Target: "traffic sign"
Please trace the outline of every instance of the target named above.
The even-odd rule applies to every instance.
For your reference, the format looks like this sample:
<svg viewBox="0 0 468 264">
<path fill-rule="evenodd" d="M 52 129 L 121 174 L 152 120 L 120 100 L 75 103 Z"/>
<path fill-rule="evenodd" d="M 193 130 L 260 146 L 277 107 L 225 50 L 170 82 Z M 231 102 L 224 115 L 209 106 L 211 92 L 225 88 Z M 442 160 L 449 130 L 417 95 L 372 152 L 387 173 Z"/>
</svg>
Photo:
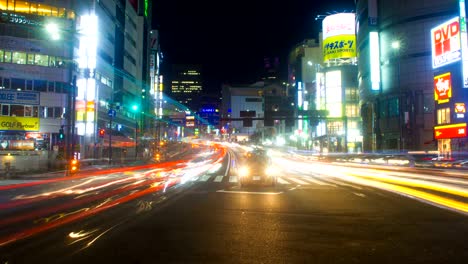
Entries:
<svg viewBox="0 0 468 264">
<path fill-rule="evenodd" d="M 111 117 L 116 117 L 116 110 L 112 109 L 111 108 L 108 112 L 108 116 Z"/>
</svg>

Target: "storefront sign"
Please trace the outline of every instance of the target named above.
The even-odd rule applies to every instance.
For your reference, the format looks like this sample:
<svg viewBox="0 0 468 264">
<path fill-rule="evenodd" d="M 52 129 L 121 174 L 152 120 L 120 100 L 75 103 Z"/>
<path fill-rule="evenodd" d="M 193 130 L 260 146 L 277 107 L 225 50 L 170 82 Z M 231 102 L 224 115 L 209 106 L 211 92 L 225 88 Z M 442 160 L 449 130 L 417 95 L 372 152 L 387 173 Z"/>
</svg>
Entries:
<svg viewBox="0 0 468 264">
<path fill-rule="evenodd" d="M 0 90 L 0 103 L 10 104 L 27 105 L 39 105 L 40 103 L 40 92 L 26 91 L 2 90 Z"/>
<path fill-rule="evenodd" d="M 39 125 L 39 118 L 25 117 L 18 117 L 2 116 L 0 119 L 0 131 L 39 131 L 40 126 Z"/>
<path fill-rule="evenodd" d="M 450 72 L 449 72 L 434 77 L 434 95 L 435 99 L 439 104 L 449 102 L 449 100 L 452 96 L 452 92 L 451 77 Z"/>
<path fill-rule="evenodd" d="M 434 69 L 452 63 L 461 59 L 461 49 L 460 30 L 459 17 L 455 17 L 446 22 L 431 29 L 432 64 Z"/>
<path fill-rule="evenodd" d="M 25 25 L 42 26 L 42 21 L 37 21 L 31 18 L 26 17 L 25 15 L 21 15 L 12 13 L 11 13 L 4 12 L 0 13 L 0 20 L 5 23 L 21 24 Z"/>
<path fill-rule="evenodd" d="M 465 137 L 467 136 L 466 129 L 467 124 L 466 123 L 462 123 L 460 124 L 446 125 L 442 126 L 438 126 L 434 127 L 434 131 L 435 139 L 439 139 L 460 138 Z"/>
<path fill-rule="evenodd" d="M 465 103 L 455 103 L 455 107 L 454 107 L 457 119 L 458 118 L 463 118 L 465 117 L 466 109 Z"/>
</svg>

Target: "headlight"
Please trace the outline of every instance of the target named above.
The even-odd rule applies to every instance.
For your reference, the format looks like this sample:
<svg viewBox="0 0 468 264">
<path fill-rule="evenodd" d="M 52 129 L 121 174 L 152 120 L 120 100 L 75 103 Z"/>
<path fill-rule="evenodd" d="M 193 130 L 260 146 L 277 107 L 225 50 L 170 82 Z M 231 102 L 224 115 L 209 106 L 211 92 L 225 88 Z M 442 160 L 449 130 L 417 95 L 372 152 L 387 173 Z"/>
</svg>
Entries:
<svg viewBox="0 0 468 264">
<path fill-rule="evenodd" d="M 239 175 L 240 177 L 244 177 L 249 175 L 249 171 L 250 172 L 248 167 L 244 166 L 245 167 L 241 167 L 239 170 Z"/>
<path fill-rule="evenodd" d="M 272 176 L 276 174 L 276 172 L 275 168 L 271 167 L 267 167 L 265 171 L 265 174 L 269 176 Z"/>
</svg>

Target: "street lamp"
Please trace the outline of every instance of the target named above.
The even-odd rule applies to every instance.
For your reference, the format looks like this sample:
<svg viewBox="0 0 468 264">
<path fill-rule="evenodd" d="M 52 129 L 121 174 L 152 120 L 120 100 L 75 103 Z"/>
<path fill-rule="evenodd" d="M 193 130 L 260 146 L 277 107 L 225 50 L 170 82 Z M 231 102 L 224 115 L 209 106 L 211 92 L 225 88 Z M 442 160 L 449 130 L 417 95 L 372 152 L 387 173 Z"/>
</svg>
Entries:
<svg viewBox="0 0 468 264">
<path fill-rule="evenodd" d="M 67 93 L 67 102 L 69 111 L 66 128 L 67 134 L 66 141 L 65 158 L 68 160 L 74 159 L 75 127 L 75 109 L 76 87 L 76 76 L 73 75 L 74 63 L 74 45 L 71 39 L 69 44 L 70 48 L 69 53 L 70 61 L 68 64 L 70 87 Z M 52 40 L 56 41 L 60 40 L 60 29 L 57 23 L 51 22 L 47 24 L 46 23 L 45 28 L 46 32 L 48 33 Z M 73 19 L 71 27 L 72 29 L 72 35 L 74 34 L 75 22 Z"/>
</svg>

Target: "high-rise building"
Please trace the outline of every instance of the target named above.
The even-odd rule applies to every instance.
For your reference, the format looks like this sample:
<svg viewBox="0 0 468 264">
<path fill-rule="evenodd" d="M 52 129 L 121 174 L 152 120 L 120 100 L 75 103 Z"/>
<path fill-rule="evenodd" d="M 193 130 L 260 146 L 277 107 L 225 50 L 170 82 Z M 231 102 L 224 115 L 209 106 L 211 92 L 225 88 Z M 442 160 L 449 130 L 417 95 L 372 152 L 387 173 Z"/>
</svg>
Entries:
<svg viewBox="0 0 468 264">
<path fill-rule="evenodd" d="M 467 85 L 464 84 L 467 62 L 463 59 L 467 52 L 465 17 L 465 0 L 447 1 L 440 0 L 424 2 L 424 9 L 421 4 L 413 1 L 404 8 L 392 8 L 400 3 L 395 0 L 384 1 L 368 0 L 357 1 L 358 40 L 357 44 L 359 56 L 359 88 L 362 105 L 361 110 L 364 122 L 364 151 L 426 151 L 437 150 L 442 154 L 449 154 L 455 151 L 466 151 L 468 146 L 466 138 L 466 128 L 467 119 L 464 113 L 456 113 L 458 103 L 466 104 L 468 93 Z M 440 101 L 439 88 L 444 94 Z M 451 46 L 447 43 L 458 43 Z M 437 34 L 443 30 L 444 34 Z"/>
<path fill-rule="evenodd" d="M 297 119 L 295 128 L 292 138 L 298 142 L 298 146 L 322 152 L 358 152 L 362 150 L 361 118 L 359 114 L 359 101 L 357 83 L 357 62 L 355 44 L 355 22 L 353 13 L 339 13 L 323 18 L 323 31 L 319 36 L 319 41 L 307 40 L 295 47 L 290 53 L 288 91 L 294 93 L 294 99 L 295 111 Z"/>
<path fill-rule="evenodd" d="M 192 110 L 196 111 L 199 107 L 196 97 L 202 93 L 203 89 L 202 70 L 200 65 L 191 65 L 177 64 L 173 65 L 172 72 L 171 91 L 173 98 L 183 105 L 187 107 Z"/>
<path fill-rule="evenodd" d="M 127 0 L 116 1 L 70 0 L 45 0 L 35 1 L 1 0 L 0 7 L 2 11 L 0 23 L 0 84 L 1 124 L 10 124 L 0 128 L 1 151 L 14 152 L 12 162 L 18 168 L 22 167 L 34 169 L 45 166 L 61 158 L 130 158 L 135 151 L 136 135 L 142 113 L 138 109 L 142 104 L 142 95 L 146 86 L 146 53 L 147 37 L 145 29 L 151 20 L 147 17 L 149 5 L 139 4 L 135 1 Z M 36 167 L 19 165 L 32 157 L 37 158 Z M 105 137 L 101 138 L 99 132 L 102 128 L 106 130 Z"/>
</svg>

